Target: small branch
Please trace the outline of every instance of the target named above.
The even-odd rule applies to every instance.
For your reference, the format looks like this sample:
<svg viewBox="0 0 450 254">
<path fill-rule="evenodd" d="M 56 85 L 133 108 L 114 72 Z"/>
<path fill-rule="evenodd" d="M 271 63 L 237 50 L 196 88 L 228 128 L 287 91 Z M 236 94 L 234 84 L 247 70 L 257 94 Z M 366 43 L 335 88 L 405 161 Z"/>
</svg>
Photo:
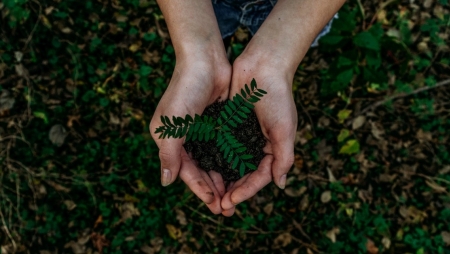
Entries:
<svg viewBox="0 0 450 254">
<path fill-rule="evenodd" d="M 450 79 L 449 79 L 437 83 L 436 85 L 432 86 L 428 86 L 419 88 L 411 92 L 407 93 L 399 93 L 391 96 L 383 100 L 377 102 L 363 109 L 357 116 L 361 115 L 378 107 L 384 104 L 389 101 L 405 97 L 429 90 L 444 86 L 450 84 Z M 356 116 L 352 119 L 353 122 L 353 120 Z"/>
</svg>

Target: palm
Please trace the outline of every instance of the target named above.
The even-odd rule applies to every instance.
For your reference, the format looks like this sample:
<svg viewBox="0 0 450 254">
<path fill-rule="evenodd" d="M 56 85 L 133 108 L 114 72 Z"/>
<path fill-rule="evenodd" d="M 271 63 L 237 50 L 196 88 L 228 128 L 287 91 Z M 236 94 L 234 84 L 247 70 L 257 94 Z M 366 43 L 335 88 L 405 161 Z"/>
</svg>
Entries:
<svg viewBox="0 0 450 254">
<path fill-rule="evenodd" d="M 297 114 L 288 80 L 281 76 L 276 76 L 276 70 L 252 68 L 244 65 L 246 69 L 240 68 L 240 64 L 234 64 L 233 69 L 232 85 L 230 95 L 237 93 L 245 83 L 249 83 L 254 77 L 259 87 L 267 91 L 267 95 L 262 100 L 255 104 L 255 111 L 259 121 L 263 133 L 267 140 L 264 150 L 266 155 L 259 165 L 257 170 L 245 176 L 236 182 L 229 185 L 227 192 L 222 199 L 221 205 L 224 210 L 223 214 L 230 217 L 234 212 L 234 206 L 239 203 L 253 196 L 261 189 L 273 180 L 278 186 L 282 185 L 280 178 L 286 174 L 293 162 L 293 143 L 295 136 L 297 121 Z"/>
<path fill-rule="evenodd" d="M 222 73 L 215 75 L 209 64 L 197 63 L 182 64 L 182 62 L 177 64 L 171 81 L 168 88 L 159 103 L 150 124 L 151 133 L 160 150 L 159 155 L 162 166 L 162 184 L 166 185 L 174 181 L 178 175 L 199 198 L 206 203 L 212 212 L 217 214 L 221 212 L 220 202 L 225 190 L 223 181 L 219 174 L 211 171 L 208 173 L 198 168 L 195 163 L 187 153 L 183 146 L 184 139 L 159 139 L 155 132 L 156 128 L 162 125 L 160 118 L 161 115 L 172 116 L 184 116 L 187 114 L 193 115 L 202 113 L 206 106 L 216 101 L 225 99 L 228 95 L 228 89 L 231 72 L 230 65 L 228 68 L 222 68 Z M 170 169 L 170 180 L 165 183 L 164 176 L 164 169 Z"/>
</svg>

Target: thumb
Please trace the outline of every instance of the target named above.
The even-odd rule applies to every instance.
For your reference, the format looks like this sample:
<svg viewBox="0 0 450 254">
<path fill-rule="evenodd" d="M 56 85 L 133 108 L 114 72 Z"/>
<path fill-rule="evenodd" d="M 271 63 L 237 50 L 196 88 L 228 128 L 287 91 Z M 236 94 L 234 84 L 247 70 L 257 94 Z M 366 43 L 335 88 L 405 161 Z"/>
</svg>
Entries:
<svg viewBox="0 0 450 254">
<path fill-rule="evenodd" d="M 167 186 L 173 182 L 177 177 L 180 170 L 181 162 L 181 153 L 182 149 L 183 139 L 164 139 L 160 141 L 159 150 L 159 156 L 161 163 L 161 182 L 162 186 Z"/>
<path fill-rule="evenodd" d="M 274 159 L 272 165 L 272 174 L 274 183 L 280 188 L 284 190 L 286 183 L 287 174 L 294 162 L 294 144 L 293 139 L 283 139 L 273 144 L 273 153 Z"/>
</svg>

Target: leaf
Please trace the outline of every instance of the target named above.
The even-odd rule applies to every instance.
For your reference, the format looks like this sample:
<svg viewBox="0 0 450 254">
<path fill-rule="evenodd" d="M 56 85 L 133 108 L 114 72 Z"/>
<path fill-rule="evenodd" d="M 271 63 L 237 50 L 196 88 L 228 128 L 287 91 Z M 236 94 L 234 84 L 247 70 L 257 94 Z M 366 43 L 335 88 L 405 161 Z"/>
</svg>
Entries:
<svg viewBox="0 0 450 254">
<path fill-rule="evenodd" d="M 231 100 L 230 100 L 227 102 L 229 107 L 234 111 L 236 110 L 236 106 L 234 102 Z"/>
<path fill-rule="evenodd" d="M 233 120 L 229 120 L 228 123 L 234 128 L 238 127 L 237 126 L 237 125 Z"/>
<path fill-rule="evenodd" d="M 245 171 L 245 163 L 241 163 L 239 168 L 239 172 L 241 177 L 244 175 Z"/>
<path fill-rule="evenodd" d="M 380 50 L 380 46 L 379 42 L 376 37 L 371 34 L 370 32 L 365 31 L 356 35 L 353 39 L 354 44 L 360 47 L 369 49 L 373 50 L 378 51 Z"/>
<path fill-rule="evenodd" d="M 164 115 L 165 121 L 167 126 L 174 127 L 175 127 L 170 121 L 169 117 L 165 116 Z"/>
<path fill-rule="evenodd" d="M 244 89 L 241 89 L 241 94 L 243 98 L 246 98 L 247 96 L 246 91 L 245 93 Z"/>
<path fill-rule="evenodd" d="M 363 126 L 366 120 L 365 116 L 359 116 L 357 117 L 356 117 L 354 121 L 352 123 L 352 129 L 354 130 L 358 129 L 362 126 Z"/>
<path fill-rule="evenodd" d="M 338 142 L 342 142 L 343 141 L 350 135 L 350 131 L 347 129 L 342 129 L 340 132 L 340 133 L 337 139 L 338 139 Z"/>
<path fill-rule="evenodd" d="M 245 154 L 241 156 L 242 161 L 243 160 L 247 160 L 253 158 L 253 156 L 248 154 Z"/>
<path fill-rule="evenodd" d="M 247 84 L 245 84 L 245 89 L 247 94 L 251 94 L 251 92 Z M 253 89 L 252 88 L 252 90 L 253 90 Z"/>
<path fill-rule="evenodd" d="M 228 146 L 226 146 L 224 153 L 224 159 L 227 159 L 231 148 Z"/>
<path fill-rule="evenodd" d="M 257 89 L 257 84 L 255 79 L 252 79 L 251 84 L 251 88 L 253 91 L 256 87 Z"/>
<path fill-rule="evenodd" d="M 256 170 L 257 168 L 254 164 L 250 163 L 245 163 L 246 167 L 247 167 L 253 170 Z"/>
<path fill-rule="evenodd" d="M 224 107 L 226 111 L 229 115 L 232 115 L 232 111 L 230 107 L 228 105 L 224 105 L 226 106 Z"/>
<path fill-rule="evenodd" d="M 64 143 L 64 141 L 68 134 L 64 127 L 62 125 L 58 124 L 53 126 L 52 126 L 51 130 L 50 128 L 49 137 L 50 141 L 55 145 L 59 147 L 60 146 Z"/>
<path fill-rule="evenodd" d="M 220 111 L 220 113 L 224 120 L 226 120 L 228 117 L 224 111 Z"/>
<path fill-rule="evenodd" d="M 241 117 L 245 119 L 247 119 L 247 116 L 244 112 L 240 111 L 236 111 L 237 114 Z"/>
<path fill-rule="evenodd" d="M 329 203 L 327 202 L 331 201 L 331 191 L 327 190 L 328 191 L 324 191 L 321 195 L 321 199 L 320 197 L 322 203 Z"/>
<path fill-rule="evenodd" d="M 266 90 L 261 89 L 257 89 L 257 91 L 264 95 L 268 93 L 265 91 Z"/>
<path fill-rule="evenodd" d="M 185 119 L 185 121 L 189 123 L 192 122 L 193 122 L 193 118 L 188 114 L 186 114 Z"/>
<path fill-rule="evenodd" d="M 358 141 L 354 139 L 352 140 L 348 140 L 344 146 L 340 149 L 339 154 L 349 154 L 347 155 L 359 153 L 360 149 L 360 145 Z"/>
<path fill-rule="evenodd" d="M 238 117 L 239 116 L 234 115 L 232 117 L 236 122 L 240 124 L 244 122 Z"/>
<path fill-rule="evenodd" d="M 167 224 L 166 223 L 166 228 L 168 232 L 170 237 L 175 240 L 176 240 L 182 236 L 182 231 L 174 226 L 175 225 Z"/>
<path fill-rule="evenodd" d="M 232 168 L 235 169 L 236 169 L 237 166 L 239 162 L 239 158 L 240 157 L 236 156 L 232 165 Z"/>
<path fill-rule="evenodd" d="M 343 123 L 350 115 L 352 112 L 352 110 L 345 109 L 338 111 L 338 115 L 339 123 Z"/>
<path fill-rule="evenodd" d="M 48 124 L 48 120 L 47 115 L 43 112 L 33 112 L 33 114 L 35 117 L 43 119 L 45 124 Z"/>
<path fill-rule="evenodd" d="M 247 148 L 245 147 L 241 147 L 237 149 L 236 148 L 236 153 L 241 153 L 247 150 Z"/>
</svg>

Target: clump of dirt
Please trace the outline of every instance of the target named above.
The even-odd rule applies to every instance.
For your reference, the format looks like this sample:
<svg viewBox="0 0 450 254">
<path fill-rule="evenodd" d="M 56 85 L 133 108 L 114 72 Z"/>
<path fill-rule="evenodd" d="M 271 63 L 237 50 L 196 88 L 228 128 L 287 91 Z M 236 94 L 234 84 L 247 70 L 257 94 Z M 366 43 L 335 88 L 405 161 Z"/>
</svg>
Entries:
<svg viewBox="0 0 450 254">
<path fill-rule="evenodd" d="M 200 168 L 206 171 L 214 170 L 222 175 L 224 181 L 235 181 L 241 178 L 238 169 L 231 169 L 231 163 L 229 163 L 223 158 L 223 154 L 216 145 L 216 140 L 214 139 L 207 142 L 203 141 L 189 141 L 184 144 L 186 151 L 192 153 L 192 157 L 197 161 Z M 232 128 L 232 133 L 240 143 L 242 143 L 247 149 L 245 153 L 253 155 L 253 158 L 247 161 L 257 166 L 265 155 L 263 149 L 266 143 L 266 141 L 255 113 L 252 111 L 244 121 L 236 128 Z M 215 119 L 219 118 L 220 114 L 226 104 L 226 101 L 222 102 L 217 102 L 207 107 L 202 115 L 210 116 Z M 246 174 L 254 170 L 247 168 L 244 174 Z"/>
</svg>

